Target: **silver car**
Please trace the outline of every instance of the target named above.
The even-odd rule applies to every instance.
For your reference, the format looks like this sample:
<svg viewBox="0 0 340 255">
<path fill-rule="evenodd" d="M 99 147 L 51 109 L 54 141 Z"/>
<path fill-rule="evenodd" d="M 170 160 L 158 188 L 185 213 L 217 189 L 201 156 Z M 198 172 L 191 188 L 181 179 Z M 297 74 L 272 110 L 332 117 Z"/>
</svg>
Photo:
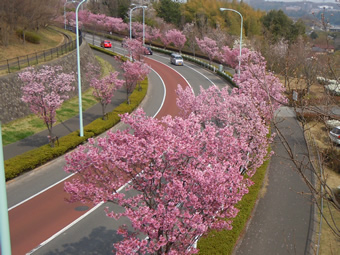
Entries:
<svg viewBox="0 0 340 255">
<path fill-rule="evenodd" d="M 183 59 L 181 55 L 180 54 L 172 53 L 170 57 L 170 63 L 176 65 L 178 65 L 182 66 L 183 64 Z"/>
<path fill-rule="evenodd" d="M 329 135 L 331 140 L 335 143 L 339 145 L 340 145 L 340 126 L 336 126 L 338 127 L 334 127 L 330 132 Z"/>
</svg>

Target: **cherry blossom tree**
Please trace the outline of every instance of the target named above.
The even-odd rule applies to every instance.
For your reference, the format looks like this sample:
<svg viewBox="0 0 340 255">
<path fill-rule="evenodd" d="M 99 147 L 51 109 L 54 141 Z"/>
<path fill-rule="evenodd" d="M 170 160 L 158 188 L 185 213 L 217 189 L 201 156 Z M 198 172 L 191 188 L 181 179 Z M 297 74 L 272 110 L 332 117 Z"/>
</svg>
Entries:
<svg viewBox="0 0 340 255">
<path fill-rule="evenodd" d="M 188 39 L 188 43 L 192 53 L 193 53 L 194 57 L 195 55 L 197 42 L 196 44 L 196 35 L 198 34 L 198 30 L 197 27 L 194 22 L 190 23 L 186 23 L 183 28 L 183 33 L 186 37 Z"/>
<path fill-rule="evenodd" d="M 179 52 L 181 53 L 182 48 L 183 48 L 186 41 L 186 36 L 180 31 L 176 29 L 172 29 L 168 31 L 167 31 L 165 35 L 168 41 L 172 42 L 177 49 L 178 47 Z"/>
<path fill-rule="evenodd" d="M 111 32 L 118 32 L 126 30 L 128 27 L 128 26 L 121 18 L 111 17 L 106 17 L 105 24 L 106 28 Z"/>
<path fill-rule="evenodd" d="M 208 37 L 204 37 L 201 41 L 200 39 L 196 37 L 196 41 L 201 51 L 208 56 L 210 65 L 212 61 L 218 55 L 219 47 L 218 49 L 216 41 L 213 40 Z"/>
<path fill-rule="evenodd" d="M 162 34 L 160 37 L 160 39 L 163 44 L 165 49 L 166 49 L 171 42 L 170 39 L 165 35 L 167 34 Z"/>
<path fill-rule="evenodd" d="M 145 49 L 142 43 L 142 41 L 135 39 L 125 39 L 124 44 L 128 51 L 130 56 L 134 59 L 140 60 L 140 55 L 144 54 Z"/>
<path fill-rule="evenodd" d="M 125 237 L 121 242 L 114 244 L 116 254 L 192 254 L 197 252 L 196 248 L 191 247 L 197 238 L 211 229 L 231 229 L 232 220 L 238 212 L 234 205 L 248 192 L 248 187 L 253 183 L 246 177 L 241 175 L 239 171 L 239 165 L 246 162 L 237 152 L 247 145 L 235 137 L 233 128 L 229 126 L 219 128 L 208 123 L 203 130 L 199 119 L 194 115 L 184 118 L 167 116 L 159 120 L 145 116 L 141 109 L 133 115 L 122 115 L 122 121 L 130 126 L 131 130 L 110 132 L 106 138 L 90 139 L 88 144 L 80 147 L 66 157 L 67 162 L 66 171 L 76 173 L 80 176 L 65 184 L 65 189 L 70 195 L 69 201 L 92 201 L 96 204 L 100 202 L 117 203 L 125 209 L 122 213 L 106 210 L 108 216 L 117 219 L 124 216 L 129 218 L 134 229 L 133 233 L 127 231 L 126 227 L 122 226 L 117 232 Z M 126 188 L 135 192 L 128 196 L 116 191 L 130 179 Z M 141 234 L 147 237 L 142 240 L 137 237 Z"/>
<path fill-rule="evenodd" d="M 234 148 L 233 155 L 239 155 L 242 159 L 239 165 L 237 165 L 242 173 L 247 172 L 250 176 L 254 174 L 257 168 L 262 165 L 267 156 L 267 149 L 273 138 L 268 137 L 269 130 L 266 123 L 248 95 L 239 93 L 235 90 L 230 93 L 227 88 L 219 89 L 213 86 L 206 90 L 202 88 L 199 95 L 195 97 L 191 89 L 188 88 L 184 90 L 178 85 L 177 94 L 177 103 L 181 111 L 181 116 L 185 117 L 191 114 L 196 115 L 203 128 L 209 125 L 213 125 L 217 128 L 224 128 L 227 126 L 233 130 L 234 137 L 237 138 L 242 145 Z M 228 162 L 231 155 L 224 155 L 225 158 Z"/>
<path fill-rule="evenodd" d="M 206 90 L 202 89 L 200 93 L 196 98 L 190 89 L 183 90 L 180 86 L 177 91 L 177 103 L 181 111 L 181 116 L 185 117 L 193 113 L 199 118 L 203 128 L 208 123 L 212 123 L 219 127 L 230 126 L 234 128 L 234 134 L 239 140 L 244 142 L 247 146 L 242 148 L 242 150 L 236 153 L 243 154 L 243 158 L 246 158 L 246 164 L 240 167 L 251 175 L 263 162 L 267 155 L 267 148 L 272 139 L 268 134 L 268 128 L 267 126 L 272 119 L 276 110 L 287 101 L 283 94 L 285 88 L 280 81 L 270 72 L 266 71 L 266 62 L 262 56 L 258 53 L 247 50 L 242 57 L 242 70 L 240 78 L 233 79 L 238 86 L 230 92 L 227 87 L 220 90 L 216 87 L 212 87 Z"/>
<path fill-rule="evenodd" d="M 132 93 L 136 86 L 138 82 L 144 80 L 147 75 L 150 71 L 150 67 L 146 64 L 142 62 L 138 61 L 133 62 L 129 61 L 127 61 L 122 64 L 122 68 L 124 71 L 123 75 L 125 79 L 125 84 L 128 104 L 130 104 L 130 102 L 129 95 Z"/>
<path fill-rule="evenodd" d="M 138 39 L 142 39 L 143 35 L 143 24 L 139 22 L 132 22 L 132 34 L 134 38 Z"/>
<path fill-rule="evenodd" d="M 83 11 L 79 11 L 78 18 L 81 23 L 86 26 L 93 29 L 95 28 L 104 30 L 105 29 L 112 32 L 121 31 L 127 29 L 128 25 L 120 18 L 106 16 L 105 14 L 95 14 L 90 12 L 86 10 L 81 10 Z M 70 23 L 74 23 L 75 21 L 75 12 L 68 12 L 67 15 L 67 19 Z"/>
<path fill-rule="evenodd" d="M 56 121 L 56 111 L 69 96 L 68 92 L 69 92 L 75 89 L 72 84 L 75 80 L 73 73 L 68 74 L 62 73 L 62 66 L 43 66 L 39 71 L 31 67 L 25 69 L 25 71 L 19 74 L 19 78 L 23 83 L 22 91 L 24 95 L 20 98 L 25 103 L 29 104 L 31 111 L 44 121 L 49 133 L 49 139 L 52 147 L 53 145 L 54 147 L 52 129 L 53 125 Z"/>
<path fill-rule="evenodd" d="M 239 48 L 235 48 L 231 49 L 227 46 L 223 46 L 220 54 L 219 57 L 221 61 L 222 62 L 228 65 L 234 69 L 238 68 L 239 62 L 239 57 L 240 53 Z M 247 54 L 245 53 L 249 50 L 246 48 L 242 48 L 242 54 Z"/>
<path fill-rule="evenodd" d="M 239 77 L 234 76 L 234 81 L 239 87 L 236 92 L 250 96 L 254 105 L 258 110 L 263 118 L 268 124 L 272 118 L 275 111 L 281 104 L 285 104 L 287 101 L 283 94 L 285 89 L 279 79 L 271 72 L 266 70 L 266 61 L 259 52 L 251 51 L 248 50 L 241 58 L 241 72 Z"/>
<path fill-rule="evenodd" d="M 145 31 L 145 38 L 148 42 L 149 40 L 150 45 L 153 40 L 157 40 L 160 36 L 160 30 L 158 28 L 154 28 L 149 26 L 146 26 Z"/>
<path fill-rule="evenodd" d="M 102 107 L 102 111 L 103 119 L 105 119 L 106 113 L 106 106 L 110 103 L 115 91 L 123 86 L 125 80 L 121 80 L 117 78 L 117 77 L 119 73 L 117 72 L 110 72 L 110 74 L 105 77 L 101 79 L 93 78 L 91 79 L 90 86 L 94 89 L 93 94 L 96 100 L 100 103 Z"/>
</svg>

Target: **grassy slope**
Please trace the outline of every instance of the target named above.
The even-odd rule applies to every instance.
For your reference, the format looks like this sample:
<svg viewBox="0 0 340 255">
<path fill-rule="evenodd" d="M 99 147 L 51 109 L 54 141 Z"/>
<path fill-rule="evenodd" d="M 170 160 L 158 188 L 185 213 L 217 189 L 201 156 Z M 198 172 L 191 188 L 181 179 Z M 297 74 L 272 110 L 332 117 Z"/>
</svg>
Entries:
<svg viewBox="0 0 340 255">
<path fill-rule="evenodd" d="M 40 44 L 25 43 L 15 35 L 11 35 L 9 46 L 5 47 L 0 44 L 0 61 L 3 60 L 14 58 L 19 56 L 23 56 L 40 51 L 56 47 L 62 44 L 64 39 L 63 35 L 51 29 L 41 29 L 36 32 L 41 38 Z"/>
</svg>

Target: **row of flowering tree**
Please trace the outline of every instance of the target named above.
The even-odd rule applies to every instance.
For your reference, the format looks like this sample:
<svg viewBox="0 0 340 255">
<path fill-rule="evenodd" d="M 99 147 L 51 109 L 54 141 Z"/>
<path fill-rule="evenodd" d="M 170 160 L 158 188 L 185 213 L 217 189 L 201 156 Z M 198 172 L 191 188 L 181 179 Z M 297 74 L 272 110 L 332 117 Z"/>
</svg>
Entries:
<svg viewBox="0 0 340 255">
<path fill-rule="evenodd" d="M 91 201 L 95 204 L 101 202 L 114 203 L 124 207 L 123 212 L 106 211 L 108 217 L 118 219 L 124 216 L 130 219 L 134 232 L 129 231 L 123 224 L 118 231 L 124 239 L 114 245 L 116 254 L 195 254 L 198 250 L 191 246 L 198 238 L 212 229 L 232 229 L 232 220 L 239 212 L 235 205 L 247 192 L 252 182 L 250 178 L 268 156 L 267 149 L 271 141 L 268 124 L 273 117 L 273 113 L 285 100 L 282 95 L 283 89 L 282 85 L 272 74 L 265 71 L 265 60 L 257 53 L 248 51 L 244 58 L 241 75 L 234 81 L 239 85 L 230 92 L 227 88 L 219 89 L 214 87 L 204 90 L 196 97 L 190 89 L 183 89 L 179 86 L 177 90 L 178 97 L 177 104 L 181 110 L 181 115 L 176 117 L 166 116 L 159 120 L 147 117 L 141 109 L 132 114 L 122 114 L 122 121 L 129 126 L 129 130 L 109 132 L 108 136 L 97 140 L 91 139 L 88 144 L 80 147 L 66 157 L 67 163 L 65 171 L 76 173 L 81 177 L 65 183 L 65 189 L 70 195 L 69 201 Z M 131 180 L 125 188 L 134 191 L 127 196 L 117 190 Z M 246 174 L 241 174 L 240 169 L 245 169 Z M 140 233 L 147 238 L 140 239 Z"/>
<path fill-rule="evenodd" d="M 217 59 L 234 68 L 237 68 L 238 58 L 234 58 L 239 54 L 238 46 L 231 50 L 228 46 L 221 46 L 220 43 L 205 35 L 202 39 L 196 37 L 188 43 L 193 45 L 195 52 L 195 45 L 197 45 L 203 54 L 207 55 L 210 63 L 215 59 Z M 94 14 L 88 11 L 81 11 L 79 14 L 79 19 L 82 24 L 90 28 L 100 29 L 112 32 L 120 32 L 129 29 L 129 27 L 122 19 L 109 17 L 103 14 Z M 186 35 L 189 36 L 188 32 L 175 29 L 169 29 L 161 32 L 159 28 L 154 28 L 145 24 L 144 27 L 144 33 L 146 41 L 154 41 L 159 39 L 166 49 L 171 43 L 181 52 L 187 40 Z M 141 41 L 143 36 L 143 24 L 139 22 L 132 22 L 131 26 L 133 38 Z M 75 19 L 74 11 L 67 14 L 68 20 L 73 23 Z M 132 45 L 135 42 L 131 42 Z M 143 52 L 143 49 L 139 50 Z M 137 49 L 136 45 L 134 48 Z"/>
<path fill-rule="evenodd" d="M 187 37 L 193 37 L 188 43 L 193 46 L 193 51 L 194 53 L 196 44 L 202 52 L 208 56 L 210 63 L 216 58 L 222 54 L 232 51 L 231 55 L 237 55 L 237 44 L 233 50 L 226 46 L 221 46 L 221 43 L 205 35 L 202 39 L 193 36 L 186 30 L 182 31 L 175 29 L 171 29 L 166 25 L 164 31 L 159 31 L 161 30 L 144 24 L 144 33 L 146 41 L 155 41 L 159 39 L 166 49 L 171 43 L 181 52 L 182 49 L 187 41 Z M 127 31 L 130 27 L 120 18 L 115 18 L 107 16 L 103 14 L 94 14 L 88 11 L 79 11 L 79 21 L 88 28 L 94 28 L 108 31 L 109 32 L 118 32 Z M 141 40 L 143 36 L 143 24 L 139 22 L 131 22 L 132 34 L 135 39 Z M 70 11 L 67 15 L 67 19 L 70 24 L 74 24 L 75 20 L 75 13 Z M 189 30 L 193 30 L 195 28 L 189 25 Z M 238 62 L 238 58 L 234 58 L 234 62 Z M 230 65 L 234 63 L 226 63 Z"/>
<path fill-rule="evenodd" d="M 23 95 L 21 100 L 29 105 L 31 111 L 39 117 L 45 124 L 49 132 L 48 136 L 51 146 L 53 146 L 57 138 L 52 132 L 53 126 L 56 122 L 56 111 L 62 106 L 63 102 L 69 98 L 71 91 L 75 90 L 74 82 L 75 78 L 73 73 L 68 74 L 64 73 L 61 66 L 43 66 L 41 69 L 37 70 L 32 67 L 26 69 L 17 75 L 23 84 L 22 89 Z M 106 77 L 100 77 L 100 68 L 91 64 L 87 65 L 87 78 L 93 90 L 92 96 L 99 102 L 102 108 L 102 118 L 105 119 L 106 115 L 106 106 L 110 104 L 116 90 L 120 88 L 125 84 L 127 99 L 127 103 L 131 103 L 129 97 L 135 88 L 137 84 L 144 80 L 151 70 L 148 65 L 139 61 L 134 62 L 126 61 L 122 65 L 124 80 L 118 78 L 119 72 L 110 72 Z"/>
</svg>

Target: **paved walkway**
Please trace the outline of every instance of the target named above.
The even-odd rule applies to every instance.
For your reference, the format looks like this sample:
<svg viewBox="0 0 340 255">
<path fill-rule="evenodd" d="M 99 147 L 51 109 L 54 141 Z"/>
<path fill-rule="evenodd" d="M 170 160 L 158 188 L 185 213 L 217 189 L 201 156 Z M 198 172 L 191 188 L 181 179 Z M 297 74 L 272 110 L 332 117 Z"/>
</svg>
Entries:
<svg viewBox="0 0 340 255">
<path fill-rule="evenodd" d="M 272 148 L 275 153 L 271 158 L 263 190 L 246 232 L 234 252 L 237 255 L 261 255 L 314 254 L 311 249 L 313 245 L 311 239 L 312 238 L 314 211 L 309 190 L 296 171 L 296 167 L 288 156 L 286 150 L 278 137 L 276 137 Z M 282 107 L 278 112 L 276 116 L 276 121 L 280 129 L 283 133 L 298 159 L 300 160 L 307 156 L 307 149 L 302 130 L 298 123 L 294 113 L 290 108 Z M 311 178 L 312 173 L 305 173 Z"/>
</svg>

